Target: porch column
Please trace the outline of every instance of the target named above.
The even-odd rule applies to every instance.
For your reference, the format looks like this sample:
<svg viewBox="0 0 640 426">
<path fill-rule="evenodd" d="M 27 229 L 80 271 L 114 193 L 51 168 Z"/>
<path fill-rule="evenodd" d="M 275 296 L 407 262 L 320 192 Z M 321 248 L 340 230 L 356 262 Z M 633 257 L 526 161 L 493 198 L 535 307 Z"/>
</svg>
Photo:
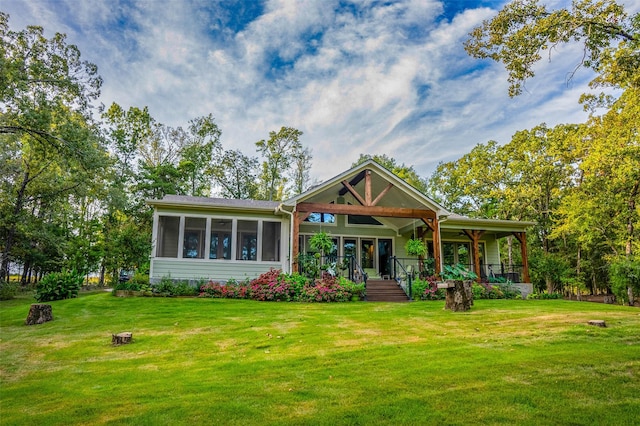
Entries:
<svg viewBox="0 0 640 426">
<path fill-rule="evenodd" d="M 298 272 L 298 262 L 297 260 L 299 252 L 299 237 L 300 217 L 298 212 L 294 211 L 292 217 L 293 222 L 292 233 L 291 258 L 292 272 Z"/>
<path fill-rule="evenodd" d="M 476 281 L 481 282 L 481 275 L 479 253 L 479 241 L 480 237 L 484 234 L 484 231 L 474 230 L 468 231 L 470 230 L 463 230 L 464 233 L 471 239 L 472 243 L 472 247 L 473 261 L 474 271 L 477 276 Z"/>
<path fill-rule="evenodd" d="M 436 275 L 441 273 L 441 257 L 440 236 L 440 232 L 437 218 L 428 218 L 422 217 L 421 219 L 427 226 L 432 232 L 433 246 L 434 250 L 435 270 Z"/>
<path fill-rule="evenodd" d="M 526 239 L 526 232 L 513 232 L 513 234 L 520 243 L 522 262 L 523 267 L 522 276 L 524 283 L 531 283 L 529 274 L 528 261 Z"/>
</svg>

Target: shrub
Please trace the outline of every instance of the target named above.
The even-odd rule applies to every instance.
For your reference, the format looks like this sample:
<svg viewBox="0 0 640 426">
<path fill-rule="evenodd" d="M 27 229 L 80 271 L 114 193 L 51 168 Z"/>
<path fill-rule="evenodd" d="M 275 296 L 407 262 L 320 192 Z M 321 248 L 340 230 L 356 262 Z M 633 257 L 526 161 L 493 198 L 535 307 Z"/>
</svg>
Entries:
<svg viewBox="0 0 640 426">
<path fill-rule="evenodd" d="M 83 277 L 74 271 L 61 271 L 63 272 L 52 273 L 45 275 L 36 287 L 35 299 L 40 302 L 60 300 L 77 297 L 79 291 L 82 285 Z"/>
<path fill-rule="evenodd" d="M 256 300 L 265 301 L 292 301 L 295 295 L 294 290 L 291 284 L 285 280 L 285 278 L 281 270 L 271 269 L 270 271 L 262 274 L 257 278 L 251 281 L 251 297 Z"/>
<path fill-rule="evenodd" d="M 304 287 L 309 283 L 309 279 L 305 276 L 301 275 L 298 273 L 294 273 L 290 274 L 284 274 L 284 280 L 292 287 L 294 295 L 294 300 L 299 300 L 300 296 L 302 293 Z"/>
<path fill-rule="evenodd" d="M 239 284 L 234 280 L 230 280 L 225 283 L 210 281 L 200 287 L 200 297 L 224 298 L 243 299 L 251 298 L 251 287 L 246 283 Z"/>
<path fill-rule="evenodd" d="M 148 272 L 147 274 L 141 272 L 137 272 L 133 274 L 134 275 L 130 278 L 129 282 L 134 283 L 141 287 L 145 286 L 149 286 L 150 281 L 149 280 L 149 276 Z"/>
<path fill-rule="evenodd" d="M 445 295 L 444 290 L 439 290 L 437 287 L 437 276 L 430 276 L 423 279 L 419 278 L 412 282 L 412 298 L 415 300 L 440 300 L 444 299 Z"/>
<path fill-rule="evenodd" d="M 447 280 L 456 280 L 461 281 L 474 280 L 479 277 L 473 272 L 469 270 L 462 264 L 458 264 L 456 265 L 445 265 L 441 273 L 442 279 Z"/>
<path fill-rule="evenodd" d="M 351 296 L 351 300 L 357 299 L 362 300 L 366 295 L 365 283 L 356 283 L 346 278 L 342 277 L 338 277 L 338 284 L 344 288 L 345 290 L 349 292 Z"/>
<path fill-rule="evenodd" d="M 352 293 L 340 284 L 339 278 L 332 276 L 328 274 L 324 274 L 322 278 L 316 280 L 313 285 L 308 284 L 304 287 L 299 301 L 312 302 L 343 302 L 350 301 L 352 297 Z"/>
<path fill-rule="evenodd" d="M 131 281 L 127 281 L 123 282 L 117 282 L 113 288 L 114 291 L 141 291 L 142 287 L 138 283 Z"/>
<path fill-rule="evenodd" d="M 609 275 L 611 283 L 612 291 L 616 296 L 617 299 L 627 302 L 629 301 L 629 289 L 636 294 L 640 293 L 640 259 L 632 258 L 616 258 L 611 264 L 609 270 Z"/>
<path fill-rule="evenodd" d="M 158 295 L 169 297 L 178 296 L 194 296 L 198 294 L 198 289 L 190 284 L 186 281 L 175 281 L 168 277 L 162 277 L 159 283 L 152 286 L 153 294 Z"/>
<path fill-rule="evenodd" d="M 534 292 L 527 295 L 527 299 L 532 300 L 543 299 L 541 300 L 552 299 L 560 299 L 564 296 L 560 293 L 550 293 L 544 292 L 538 293 Z"/>
<path fill-rule="evenodd" d="M 8 300 L 12 299 L 16 296 L 18 289 L 18 284 L 14 282 L 0 282 L 0 300 Z"/>
</svg>

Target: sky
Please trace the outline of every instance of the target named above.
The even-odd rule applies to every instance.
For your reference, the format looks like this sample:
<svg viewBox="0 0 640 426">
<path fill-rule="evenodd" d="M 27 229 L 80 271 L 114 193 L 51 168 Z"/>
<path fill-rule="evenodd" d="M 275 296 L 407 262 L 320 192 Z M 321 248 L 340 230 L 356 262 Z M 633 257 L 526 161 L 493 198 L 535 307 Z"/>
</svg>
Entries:
<svg viewBox="0 0 640 426">
<path fill-rule="evenodd" d="M 429 177 L 440 162 L 452 161 L 469 152 L 475 145 L 493 140 L 506 145 L 514 133 L 544 123 L 550 125 L 585 122 L 587 116 L 578 101 L 594 74 L 582 68 L 569 80 L 568 76 L 581 58 L 578 46 L 563 47 L 537 65 L 537 76 L 527 82 L 523 95 L 509 99 L 506 73 L 500 64 L 469 57 L 462 46 L 470 30 L 495 15 L 505 2 L 500 0 L 400 0 L 396 1 L 300 0 L 235 1 L 231 0 L 1 0 L 0 10 L 10 14 L 9 25 L 15 31 L 30 25 L 43 26 L 48 37 L 58 32 L 67 34 L 67 42 L 78 46 L 84 59 L 97 65 L 104 81 L 99 102 L 108 107 L 115 101 L 124 108 L 146 106 L 157 121 L 173 127 L 186 126 L 192 118 L 212 114 L 222 132 L 221 141 L 224 149 L 239 149 L 249 156 L 257 156 L 254 143 L 285 126 L 302 130 L 301 143 L 312 150 L 311 178 L 316 181 L 326 180 L 349 168 L 361 154 L 387 155 L 413 168 L 423 177 Z M 640 11 L 640 0 L 624 0 L 628 12 Z M 551 6 L 564 0 L 548 0 Z"/>
</svg>

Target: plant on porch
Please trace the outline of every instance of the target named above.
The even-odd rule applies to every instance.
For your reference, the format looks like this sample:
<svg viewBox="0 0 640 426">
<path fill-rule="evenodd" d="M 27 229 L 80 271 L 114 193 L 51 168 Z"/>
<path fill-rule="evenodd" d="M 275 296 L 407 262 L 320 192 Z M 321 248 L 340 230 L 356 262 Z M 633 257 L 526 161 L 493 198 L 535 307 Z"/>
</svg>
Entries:
<svg viewBox="0 0 640 426">
<path fill-rule="evenodd" d="M 413 256 L 424 256 L 427 252 L 427 247 L 422 239 L 416 239 L 412 238 L 407 241 L 405 245 L 405 249 L 407 254 Z"/>
</svg>

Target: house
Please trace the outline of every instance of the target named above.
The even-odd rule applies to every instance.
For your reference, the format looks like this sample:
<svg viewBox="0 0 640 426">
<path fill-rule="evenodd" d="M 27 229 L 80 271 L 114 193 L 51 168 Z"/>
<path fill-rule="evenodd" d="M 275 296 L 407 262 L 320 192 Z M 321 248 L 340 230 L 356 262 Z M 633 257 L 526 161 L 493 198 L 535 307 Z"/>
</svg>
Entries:
<svg viewBox="0 0 640 426">
<path fill-rule="evenodd" d="M 153 244 L 150 272 L 152 283 L 166 276 L 176 279 L 208 279 L 221 280 L 253 278 L 274 267 L 289 272 L 298 270 L 301 255 L 313 252 L 308 240 L 317 232 L 329 233 L 334 243 L 331 255 L 335 259 L 353 258 L 357 268 L 369 277 L 388 278 L 397 274 L 396 263 L 406 273 L 407 269 L 416 271 L 424 266 L 405 252 L 405 243 L 412 238 L 420 238 L 427 242 L 429 263 L 435 272 L 440 272 L 444 265 L 463 264 L 481 277 L 504 276 L 515 282 L 529 283 L 525 231 L 534 223 L 502 220 L 474 219 L 451 213 L 374 161 L 370 160 L 326 181 L 293 198 L 280 202 L 194 197 L 169 195 L 160 200 L 148 200 L 148 204 L 154 207 Z M 519 242 L 522 264 L 506 266 L 500 257 L 499 240 L 512 235 Z"/>
</svg>

